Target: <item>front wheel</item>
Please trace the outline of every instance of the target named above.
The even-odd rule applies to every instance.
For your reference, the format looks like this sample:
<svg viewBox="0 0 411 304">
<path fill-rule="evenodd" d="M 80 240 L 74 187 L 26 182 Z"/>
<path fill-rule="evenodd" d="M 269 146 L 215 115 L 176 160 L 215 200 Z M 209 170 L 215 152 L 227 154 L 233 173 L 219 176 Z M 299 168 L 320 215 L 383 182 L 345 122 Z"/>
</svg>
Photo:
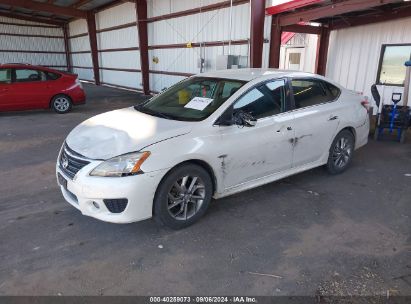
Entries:
<svg viewBox="0 0 411 304">
<path fill-rule="evenodd" d="M 68 96 L 64 95 L 58 95 L 54 97 L 53 98 L 51 102 L 51 107 L 56 113 L 60 114 L 64 114 L 70 111 L 72 107 L 72 102 L 70 98 Z"/>
<path fill-rule="evenodd" d="M 204 215 L 210 203 L 212 195 L 213 187 L 211 178 L 207 171 L 198 165 L 192 164 L 186 164 L 177 167 L 167 174 L 158 187 L 154 201 L 154 219 L 161 224 L 173 229 L 179 229 L 187 227 L 195 222 Z"/>
<path fill-rule="evenodd" d="M 353 134 L 347 130 L 343 130 L 336 136 L 330 148 L 328 161 L 326 166 L 329 173 L 333 174 L 337 174 L 341 173 L 346 170 L 350 163 L 351 162 L 354 149 L 355 140 Z"/>
</svg>

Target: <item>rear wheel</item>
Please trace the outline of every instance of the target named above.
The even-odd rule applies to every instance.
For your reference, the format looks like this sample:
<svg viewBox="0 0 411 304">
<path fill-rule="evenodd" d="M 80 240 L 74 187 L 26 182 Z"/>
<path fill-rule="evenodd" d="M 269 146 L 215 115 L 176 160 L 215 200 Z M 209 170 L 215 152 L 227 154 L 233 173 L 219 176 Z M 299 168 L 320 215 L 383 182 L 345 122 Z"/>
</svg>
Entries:
<svg viewBox="0 0 411 304">
<path fill-rule="evenodd" d="M 173 229 L 179 229 L 187 227 L 195 222 L 204 215 L 210 203 L 212 195 L 213 187 L 211 178 L 206 170 L 199 166 L 194 164 L 186 164 L 172 170 L 163 180 L 160 184 L 157 190 L 154 202 L 154 217 L 157 222 Z"/>
<path fill-rule="evenodd" d="M 329 173 L 333 174 L 337 174 L 341 173 L 346 170 L 350 163 L 351 163 L 352 157 L 354 150 L 354 146 L 355 140 L 353 134 L 347 130 L 343 130 L 336 136 L 332 144 L 329 152 L 329 156 L 327 164 L 327 169 Z"/>
<path fill-rule="evenodd" d="M 53 98 L 51 102 L 51 107 L 55 112 L 59 114 L 63 114 L 66 113 L 70 111 L 72 107 L 72 103 L 71 99 L 68 96 L 61 94 L 54 97 Z"/>
</svg>

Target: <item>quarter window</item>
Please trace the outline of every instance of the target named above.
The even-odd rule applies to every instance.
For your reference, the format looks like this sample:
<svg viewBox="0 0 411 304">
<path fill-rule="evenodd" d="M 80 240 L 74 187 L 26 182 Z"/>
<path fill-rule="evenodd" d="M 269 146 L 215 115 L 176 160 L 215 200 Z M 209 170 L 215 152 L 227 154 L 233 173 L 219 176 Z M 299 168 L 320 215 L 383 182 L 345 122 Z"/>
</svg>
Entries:
<svg viewBox="0 0 411 304">
<path fill-rule="evenodd" d="M 281 113 L 283 111 L 285 103 L 285 94 L 284 90 L 285 86 L 285 82 L 282 80 L 277 80 L 259 86 L 251 90 L 237 100 L 233 107 L 234 112 L 243 111 L 252 115 L 258 119 L 270 116 Z"/>
<path fill-rule="evenodd" d="M 320 80 L 305 80 L 295 79 L 290 83 L 292 83 L 295 105 L 296 109 L 320 104 L 333 101 L 337 98 L 340 92 L 339 89 L 332 85 L 327 83 Z"/>
<path fill-rule="evenodd" d="M 60 78 L 60 75 L 59 74 L 46 71 L 47 72 L 44 72 L 46 76 L 46 79 L 49 80 L 56 80 Z"/>
<path fill-rule="evenodd" d="M 46 75 L 42 71 L 29 69 L 17 69 L 15 70 L 16 80 L 14 81 L 19 82 L 30 82 L 43 81 L 46 79 Z"/>
<path fill-rule="evenodd" d="M 0 69 L 0 83 L 6 84 L 11 83 L 11 69 Z"/>
<path fill-rule="evenodd" d="M 394 85 L 403 85 L 405 80 L 406 68 L 404 65 L 405 62 L 411 59 L 411 45 L 410 44 L 406 45 L 383 45 L 381 55 L 378 73 L 377 83 L 381 84 Z"/>
</svg>

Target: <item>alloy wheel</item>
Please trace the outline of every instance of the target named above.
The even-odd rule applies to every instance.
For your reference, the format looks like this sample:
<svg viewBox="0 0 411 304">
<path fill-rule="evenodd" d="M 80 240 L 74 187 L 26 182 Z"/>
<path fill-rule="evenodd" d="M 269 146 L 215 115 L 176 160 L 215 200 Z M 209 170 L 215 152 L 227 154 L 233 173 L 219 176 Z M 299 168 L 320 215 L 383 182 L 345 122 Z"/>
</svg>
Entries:
<svg viewBox="0 0 411 304">
<path fill-rule="evenodd" d="M 68 110 L 70 106 L 70 103 L 68 99 L 64 97 L 59 97 L 55 99 L 54 104 L 55 107 L 58 111 L 63 112 Z"/>
<path fill-rule="evenodd" d="M 195 215 L 200 209 L 204 201 L 206 194 L 205 185 L 201 178 L 197 176 L 190 176 L 188 175 L 183 177 L 176 180 L 169 191 L 167 199 L 168 201 L 167 207 L 170 214 L 174 219 L 184 221 L 189 219 Z"/>
<path fill-rule="evenodd" d="M 335 166 L 341 168 L 345 167 L 348 163 L 350 159 L 352 152 L 352 147 L 351 147 L 349 139 L 345 137 L 341 137 L 336 143 L 333 150 L 333 154 L 332 156 L 333 162 Z"/>
</svg>

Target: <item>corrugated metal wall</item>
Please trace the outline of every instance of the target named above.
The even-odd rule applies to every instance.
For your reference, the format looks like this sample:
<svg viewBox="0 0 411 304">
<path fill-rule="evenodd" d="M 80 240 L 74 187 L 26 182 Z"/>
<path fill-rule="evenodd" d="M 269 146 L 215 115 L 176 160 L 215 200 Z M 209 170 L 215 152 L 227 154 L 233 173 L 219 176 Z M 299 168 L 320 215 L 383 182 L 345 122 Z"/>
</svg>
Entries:
<svg viewBox="0 0 411 304">
<path fill-rule="evenodd" d="M 0 34 L 0 63 L 27 63 L 35 65 L 42 65 L 60 69 L 66 69 L 66 58 L 63 34 L 62 28 L 34 22 L 25 21 L 18 19 L 4 17 L 0 16 L 0 22 L 9 23 L 14 24 L 2 24 Z M 29 37 L 32 35 L 47 36 L 45 37 Z"/>
<path fill-rule="evenodd" d="M 156 92 L 160 91 L 181 80 L 190 74 L 200 73 L 199 58 L 205 58 L 205 64 L 203 71 L 215 70 L 217 55 L 229 54 L 228 43 L 230 36 L 230 8 L 226 7 L 209 11 L 170 18 L 149 21 L 148 26 L 149 63 L 150 75 L 150 90 Z M 138 89 L 142 89 L 142 82 L 137 24 L 136 26 L 136 11 L 134 3 L 124 3 L 96 13 L 96 24 L 99 55 L 100 77 L 103 83 Z M 93 75 L 89 39 L 87 35 L 87 25 L 85 20 L 78 20 L 70 23 L 70 45 L 74 70 L 83 79 L 93 80 Z M 249 56 L 250 22 L 250 3 L 243 3 L 232 7 L 233 18 L 230 53 L 234 55 Z M 225 2 L 224 0 L 148 0 L 148 19 L 156 17 Z M 266 16 L 265 21 L 264 37 L 266 41 L 263 50 L 263 66 L 267 67 L 268 63 L 271 16 Z M 205 47 L 187 47 L 187 43 L 208 43 L 212 45 Z M 124 50 L 128 48 L 133 50 Z"/>
<path fill-rule="evenodd" d="M 142 89 L 142 84 L 140 68 L 140 57 L 139 50 L 119 50 L 123 48 L 139 48 L 137 25 L 132 25 L 126 28 L 106 30 L 114 27 L 137 22 L 135 3 L 125 3 L 103 11 L 96 14 L 96 21 L 98 48 L 99 52 L 100 74 L 101 81 L 106 84 L 110 84 L 138 89 Z M 135 71 L 119 71 L 122 69 L 127 69 Z M 107 70 L 104 68 L 115 69 L 119 70 Z"/>
<path fill-rule="evenodd" d="M 149 44 L 152 48 L 149 53 L 151 71 L 166 72 L 188 73 L 195 74 L 201 72 L 197 61 L 201 58 L 205 59 L 205 66 L 203 71 L 215 70 L 217 55 L 229 54 L 228 43 L 230 36 L 230 29 L 229 25 L 230 15 L 230 7 L 206 12 L 153 22 L 148 24 Z M 221 1 L 210 0 L 192 1 L 186 0 L 170 1 L 148 0 L 149 17 L 153 17 L 166 14 L 174 13 L 216 3 L 221 3 Z M 233 21 L 231 35 L 231 40 L 249 40 L 250 34 L 250 8 L 249 3 L 233 6 Z M 159 91 L 181 80 L 184 77 L 150 73 L 150 90 Z M 155 48 L 161 45 L 197 43 L 206 43 L 204 42 L 219 43 L 224 43 L 224 46 L 192 47 L 194 48 L 178 47 Z M 247 42 L 240 45 L 231 45 L 231 55 L 249 56 L 249 47 Z M 159 60 L 156 64 L 153 59 Z"/>
<path fill-rule="evenodd" d="M 73 67 L 73 72 L 79 75 L 79 79 L 94 81 L 94 77 L 93 72 L 89 38 L 88 33 L 87 23 L 85 19 L 80 19 L 69 23 L 69 45 L 71 53 L 71 63 Z"/>
<path fill-rule="evenodd" d="M 334 31 L 331 34 L 326 75 L 347 88 L 357 91 L 364 92 L 367 96 L 371 96 L 370 89 L 372 84 L 376 82 L 379 61 L 382 44 L 411 43 L 411 18 L 406 18 L 393 21 L 373 24 Z M 399 87 L 386 87 L 384 91 L 385 95 L 385 100 L 389 100 L 393 91 L 402 93 L 403 89 Z"/>
</svg>

